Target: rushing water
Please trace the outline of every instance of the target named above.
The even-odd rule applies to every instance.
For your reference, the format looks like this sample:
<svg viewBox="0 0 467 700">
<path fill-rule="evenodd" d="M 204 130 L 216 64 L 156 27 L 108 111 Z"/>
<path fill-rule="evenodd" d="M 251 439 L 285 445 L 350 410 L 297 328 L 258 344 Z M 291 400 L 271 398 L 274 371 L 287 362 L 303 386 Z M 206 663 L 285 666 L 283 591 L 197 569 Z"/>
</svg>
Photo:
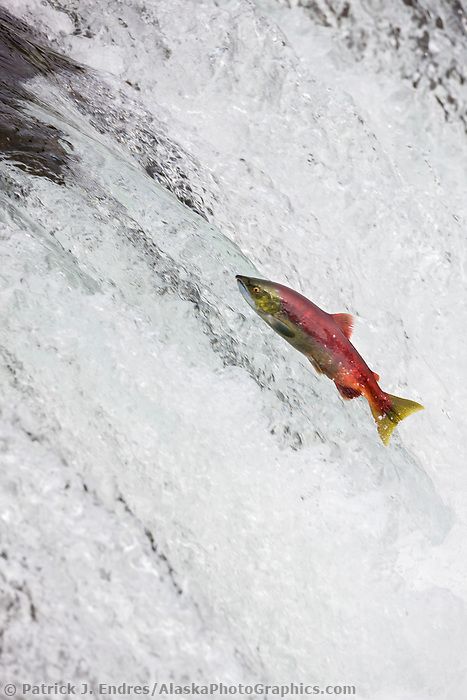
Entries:
<svg viewBox="0 0 467 700">
<path fill-rule="evenodd" d="M 349 1 L 143 0 L 1 0 L 0 31 L 0 332 L 1 680 L 16 682 L 88 681 L 99 698 L 98 683 L 169 681 L 352 684 L 368 700 L 458 700 L 467 694 L 467 495 L 465 402 L 467 151 L 464 67 L 467 45 L 461 2 L 353 0 Z M 327 310 L 356 314 L 355 343 L 388 391 L 423 402 L 427 410 L 403 422 L 387 450 L 381 444 L 365 401 L 343 402 L 332 385 L 256 318 L 238 293 L 234 274 L 256 273 L 297 288 Z"/>
</svg>

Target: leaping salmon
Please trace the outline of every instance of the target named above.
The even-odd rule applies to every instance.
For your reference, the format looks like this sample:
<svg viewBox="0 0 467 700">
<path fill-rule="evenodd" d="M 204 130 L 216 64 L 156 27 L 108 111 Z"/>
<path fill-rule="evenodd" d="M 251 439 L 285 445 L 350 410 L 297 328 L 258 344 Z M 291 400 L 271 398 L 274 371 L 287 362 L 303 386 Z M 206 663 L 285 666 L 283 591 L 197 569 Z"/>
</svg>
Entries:
<svg viewBox="0 0 467 700">
<path fill-rule="evenodd" d="M 283 285 L 270 281 L 238 275 L 236 277 L 241 293 L 249 304 L 264 321 L 295 348 L 305 355 L 318 373 L 326 375 L 334 382 L 343 399 L 349 400 L 362 395 L 367 399 L 383 444 L 388 445 L 392 432 L 400 421 L 415 412 L 423 409 L 422 405 L 414 401 L 397 397 L 383 391 L 378 384 L 379 376 L 370 369 L 350 341 L 353 325 L 353 317 L 347 313 L 330 314 L 324 311 L 299 293 Z"/>
</svg>

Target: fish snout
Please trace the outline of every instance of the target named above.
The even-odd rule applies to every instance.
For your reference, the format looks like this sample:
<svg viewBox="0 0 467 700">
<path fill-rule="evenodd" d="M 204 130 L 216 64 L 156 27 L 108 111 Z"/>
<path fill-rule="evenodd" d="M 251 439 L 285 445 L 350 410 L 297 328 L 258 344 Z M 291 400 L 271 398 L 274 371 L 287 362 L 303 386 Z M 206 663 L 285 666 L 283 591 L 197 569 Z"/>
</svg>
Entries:
<svg viewBox="0 0 467 700">
<path fill-rule="evenodd" d="M 247 277 L 246 277 L 242 275 L 236 275 L 236 279 L 237 283 L 240 288 L 240 291 L 243 287 L 246 291 L 248 289 L 247 282 Z"/>
<path fill-rule="evenodd" d="M 248 286 L 247 277 L 240 275 L 236 275 L 237 285 L 238 283 L 239 290 L 243 297 L 252 308 L 256 310 L 256 306 L 251 296 Z"/>
</svg>

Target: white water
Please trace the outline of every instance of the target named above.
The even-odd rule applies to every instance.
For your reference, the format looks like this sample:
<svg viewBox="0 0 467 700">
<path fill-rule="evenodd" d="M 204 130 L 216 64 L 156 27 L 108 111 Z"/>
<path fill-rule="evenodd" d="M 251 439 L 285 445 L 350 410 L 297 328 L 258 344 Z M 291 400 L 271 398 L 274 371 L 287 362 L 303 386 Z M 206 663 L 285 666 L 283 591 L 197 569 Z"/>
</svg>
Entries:
<svg viewBox="0 0 467 700">
<path fill-rule="evenodd" d="M 409 44 L 390 60 L 386 46 L 358 55 L 346 46 L 343 28 L 322 26 L 300 8 L 272 2 L 206 1 L 71 3 L 1 2 L 45 33 L 54 48 L 92 69 L 93 75 L 34 79 L 28 86 L 38 99 L 33 113 L 59 128 L 73 148 L 74 165 L 65 187 L 0 164 L 9 184 L 1 195 L 0 343 L 3 614 L 2 675 L 12 682 L 136 682 L 166 681 L 354 684 L 360 697 L 375 700 L 460 700 L 467 692 L 467 497 L 465 405 L 467 307 L 465 297 L 466 135 L 455 113 L 448 124 L 432 93 L 401 78 L 401 60 L 412 56 Z M 330 311 L 356 314 L 355 343 L 388 391 L 423 402 L 427 410 L 402 423 L 389 449 L 382 446 L 365 402 L 343 402 L 330 382 L 315 375 L 303 359 L 259 321 L 238 293 L 234 274 L 254 272 L 290 285 Z M 379 2 L 360 2 L 352 8 L 377 47 Z M 206 213 L 209 223 L 174 198 L 189 182 L 197 209 Z M 463 56 L 463 38 L 452 28 L 443 35 L 453 56 Z M 411 9 L 394 3 L 393 22 L 409 23 Z M 158 185 L 141 167 L 155 162 L 164 169 Z M 80 18 L 81 33 L 74 33 L 71 10 Z M 70 89 L 87 100 L 82 109 Z"/>
</svg>

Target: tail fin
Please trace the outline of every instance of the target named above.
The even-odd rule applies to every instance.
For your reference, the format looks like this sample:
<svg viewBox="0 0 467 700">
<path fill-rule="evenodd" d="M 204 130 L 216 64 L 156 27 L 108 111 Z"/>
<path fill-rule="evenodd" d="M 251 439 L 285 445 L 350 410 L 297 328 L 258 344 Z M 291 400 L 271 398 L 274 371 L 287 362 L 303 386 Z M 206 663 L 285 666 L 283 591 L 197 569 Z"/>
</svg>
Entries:
<svg viewBox="0 0 467 700">
<path fill-rule="evenodd" d="M 390 408 L 383 413 L 376 405 L 370 402 L 370 407 L 377 426 L 378 432 L 383 443 L 388 445 L 392 432 L 399 422 L 408 416 L 424 408 L 422 405 L 414 401 L 409 400 L 394 396 L 390 394 L 385 394 L 390 402 Z"/>
</svg>

